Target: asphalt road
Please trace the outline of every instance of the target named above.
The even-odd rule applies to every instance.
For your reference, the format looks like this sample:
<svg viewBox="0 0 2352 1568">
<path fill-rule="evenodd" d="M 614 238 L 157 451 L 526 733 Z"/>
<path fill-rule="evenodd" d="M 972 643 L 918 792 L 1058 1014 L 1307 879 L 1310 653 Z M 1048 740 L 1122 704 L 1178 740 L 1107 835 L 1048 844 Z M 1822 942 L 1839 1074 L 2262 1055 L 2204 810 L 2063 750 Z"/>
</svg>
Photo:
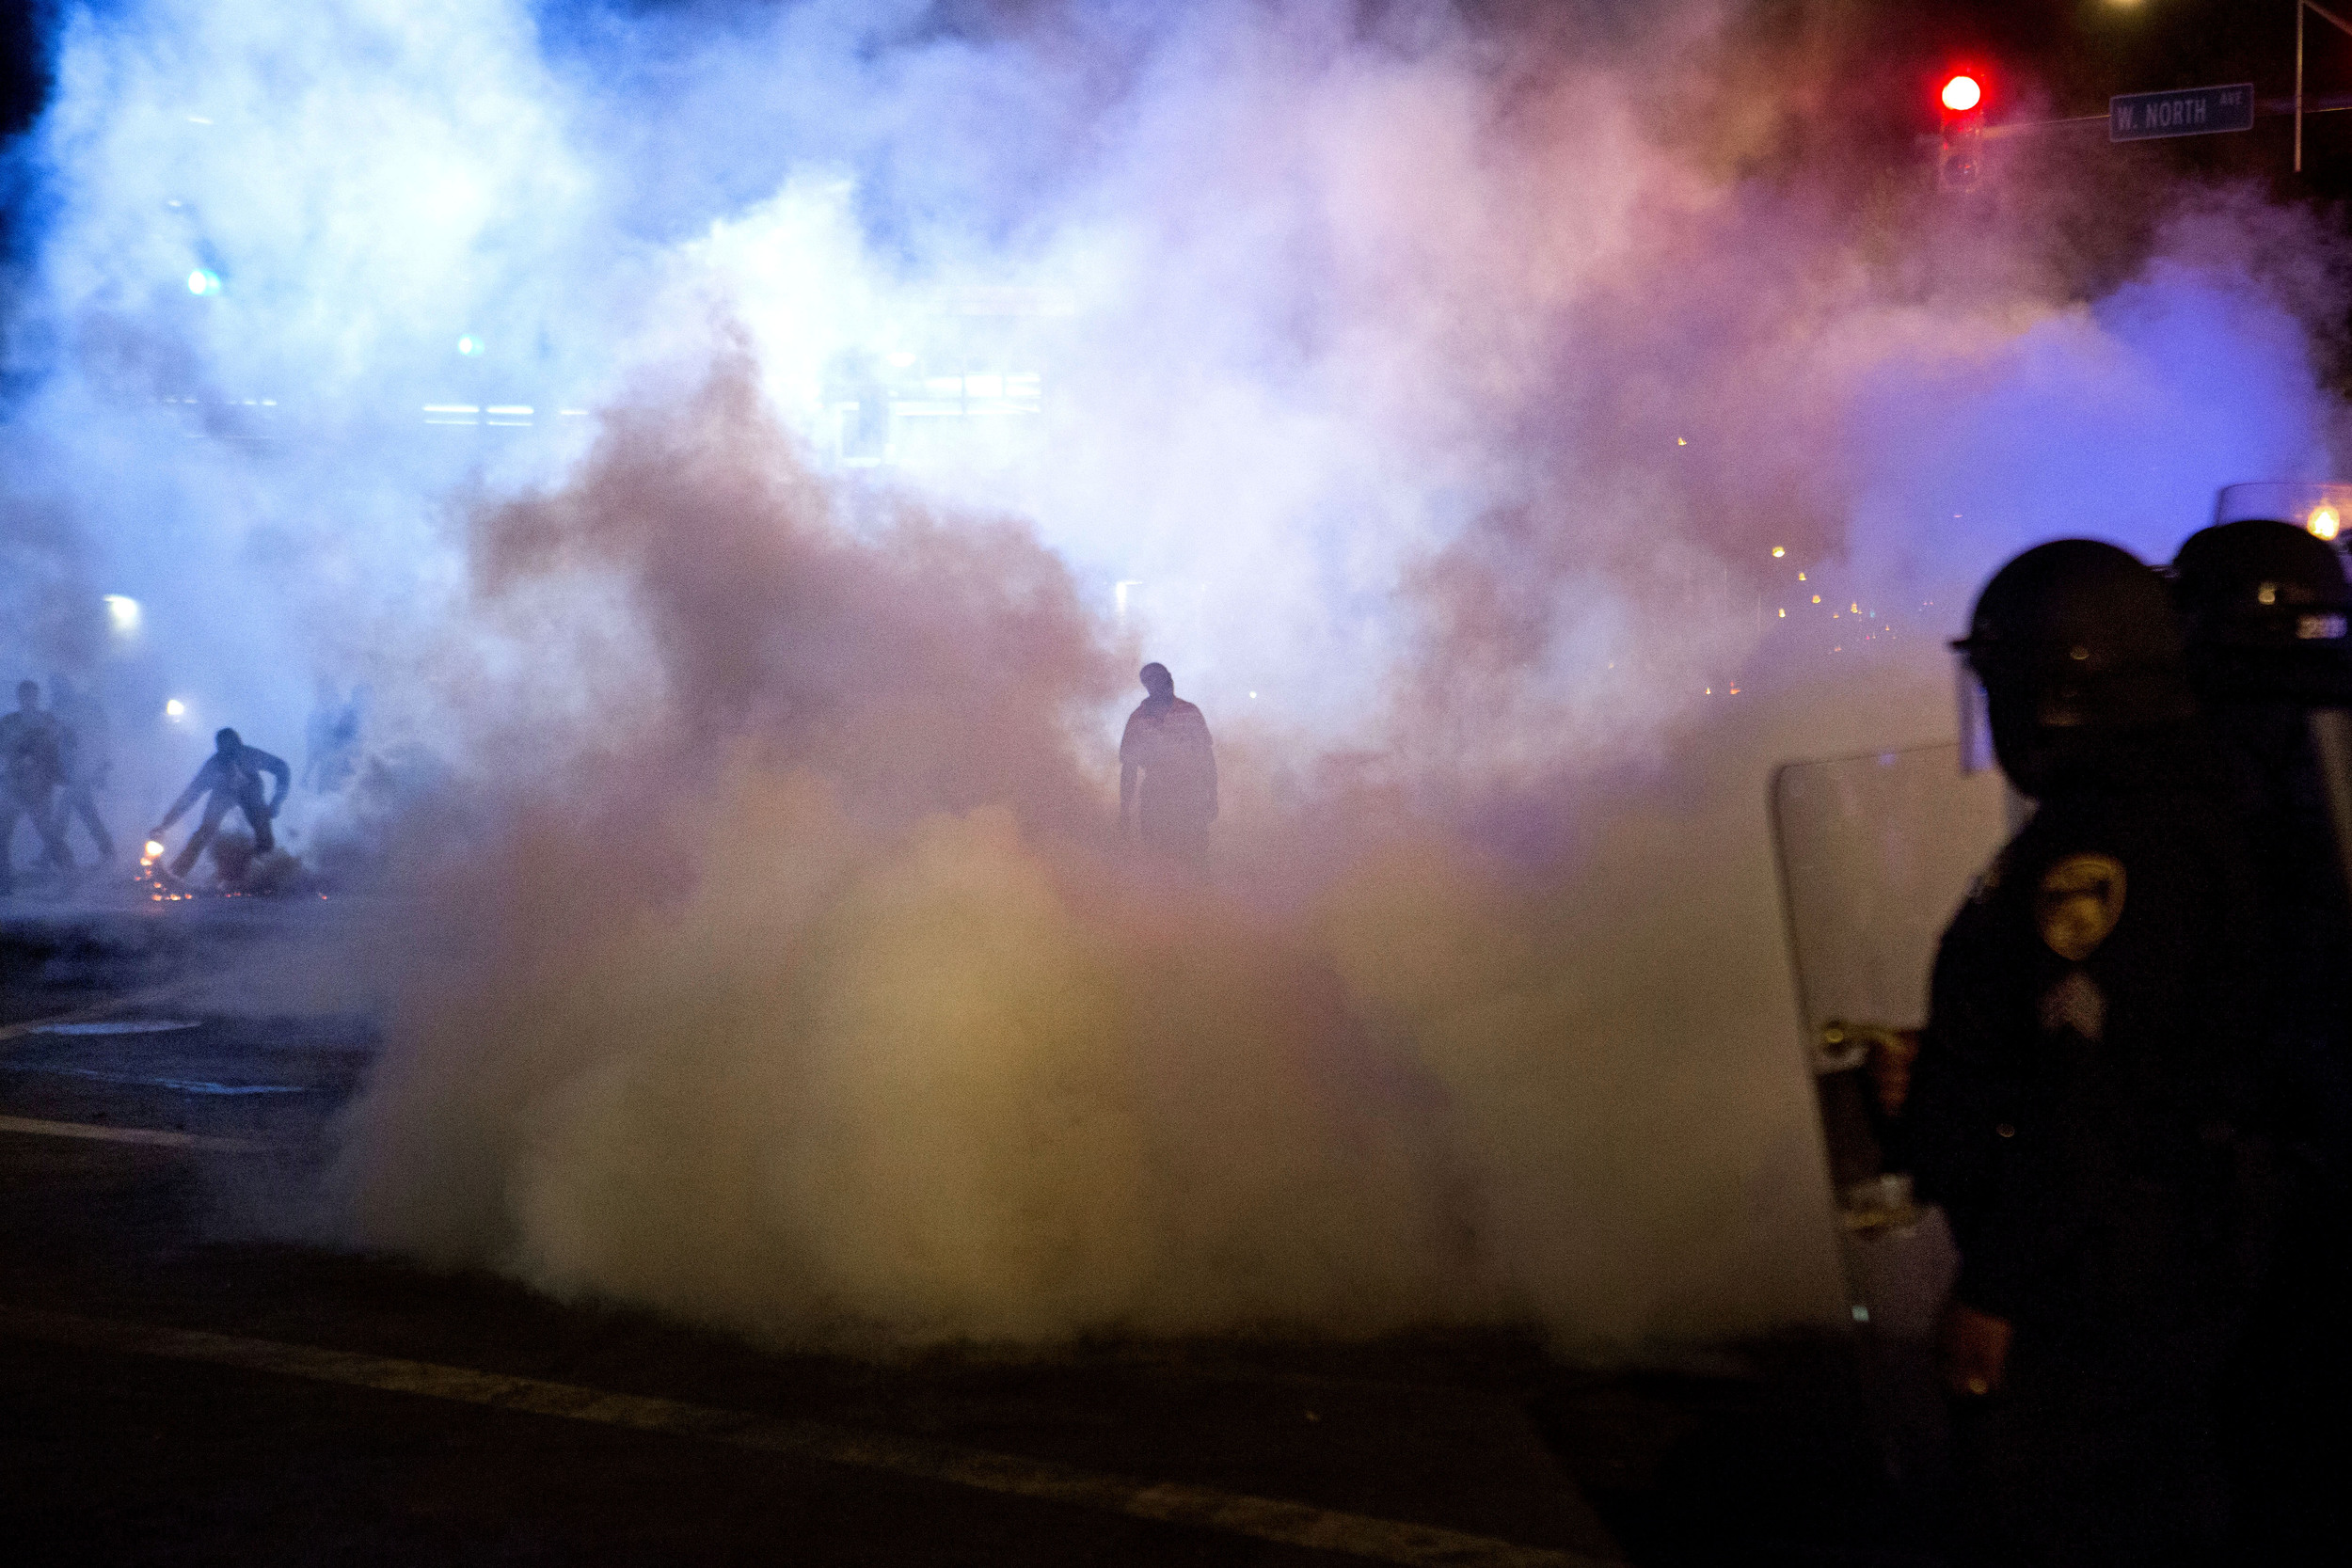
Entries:
<svg viewBox="0 0 2352 1568">
<path fill-rule="evenodd" d="M 437 1274 L 305 1237 L 338 1109 L 365 1079 L 379 1036 L 365 976 L 319 973 L 365 901 L 204 898 L 162 905 L 102 888 L 70 902 L 0 900 L 0 1546 L 12 1562 L 1057 1562 L 1935 1563 L 1916 1522 L 1882 1486 L 1838 1345 L 1728 1346 L 1710 1367 L 1634 1373 L 1562 1365 L 1530 1333 L 1444 1334 L 1359 1344 L 1251 1340 L 1097 1342 L 1014 1358 L 977 1350 L 885 1362 L 769 1353 L 627 1309 L 551 1301 L 488 1276 Z M 309 976 L 295 1006 L 233 981 L 262 970 Z"/>
</svg>

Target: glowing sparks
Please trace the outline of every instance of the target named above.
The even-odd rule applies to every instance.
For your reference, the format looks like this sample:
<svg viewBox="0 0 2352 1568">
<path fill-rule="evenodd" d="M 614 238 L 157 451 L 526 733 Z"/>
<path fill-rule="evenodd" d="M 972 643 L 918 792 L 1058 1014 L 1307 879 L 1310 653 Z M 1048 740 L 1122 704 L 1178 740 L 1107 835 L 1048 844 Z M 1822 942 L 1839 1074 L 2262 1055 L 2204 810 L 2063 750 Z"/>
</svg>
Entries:
<svg viewBox="0 0 2352 1568">
<path fill-rule="evenodd" d="M 166 847 L 161 841 L 150 840 L 143 845 L 143 854 L 148 863 L 161 859 L 166 851 Z"/>
<path fill-rule="evenodd" d="M 2308 517 L 2306 527 L 2311 533 L 2321 540 L 2333 542 L 2341 531 L 2341 515 L 2334 506 L 2323 504 L 2312 511 Z"/>
<path fill-rule="evenodd" d="M 1772 550 L 1772 556 L 1775 559 L 1785 558 L 1786 550 L 1784 546 L 1774 546 Z"/>
</svg>

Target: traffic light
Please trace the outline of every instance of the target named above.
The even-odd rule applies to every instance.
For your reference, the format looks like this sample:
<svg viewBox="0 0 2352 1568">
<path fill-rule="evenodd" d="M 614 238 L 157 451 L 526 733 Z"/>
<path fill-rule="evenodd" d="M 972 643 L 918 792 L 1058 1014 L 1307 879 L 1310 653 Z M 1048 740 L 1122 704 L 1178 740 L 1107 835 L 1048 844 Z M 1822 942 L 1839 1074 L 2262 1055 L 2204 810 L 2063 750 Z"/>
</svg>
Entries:
<svg viewBox="0 0 2352 1568">
<path fill-rule="evenodd" d="M 1955 72 L 1944 82 L 1938 98 L 1942 111 L 1942 132 L 1938 161 L 1938 184 L 1944 190 L 1963 192 L 1975 189 L 1979 179 L 1983 119 L 1984 90 L 1979 78 L 1968 71 Z"/>
</svg>

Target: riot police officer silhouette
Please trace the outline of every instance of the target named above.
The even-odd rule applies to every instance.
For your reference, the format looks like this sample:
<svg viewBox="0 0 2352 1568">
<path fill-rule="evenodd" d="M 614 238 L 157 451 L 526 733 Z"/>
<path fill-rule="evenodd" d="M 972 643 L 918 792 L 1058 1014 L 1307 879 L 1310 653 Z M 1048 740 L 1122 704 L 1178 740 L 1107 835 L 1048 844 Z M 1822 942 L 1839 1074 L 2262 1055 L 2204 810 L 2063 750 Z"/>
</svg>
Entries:
<svg viewBox="0 0 2352 1568">
<path fill-rule="evenodd" d="M 2211 741 L 2197 717 L 2181 633 L 2162 579 L 2118 546 L 2067 539 L 2025 551 L 1989 580 L 1959 648 L 1981 688 L 1999 767 L 2037 807 L 1955 915 L 1942 942 L 1904 1121 L 1919 1187 L 1949 1215 L 1962 1263 L 1940 1337 L 1946 1377 L 1957 1399 L 1955 1444 L 1987 1560 L 2008 1563 L 2207 1563 L 2228 1533 L 2228 1492 L 2216 1437 L 2223 1389 L 2260 1268 L 2267 1073 L 2263 910 Z"/>
<path fill-rule="evenodd" d="M 2270 1018 L 2281 1070 L 2280 1106 L 2288 1161 L 2275 1263 L 2249 1332 L 2230 1449 L 2240 1458 L 2239 1550 L 2250 1560 L 2278 1563 L 2334 1561 L 2352 1521 L 2342 1481 L 2352 1454 L 2342 1414 L 2352 1395 L 2352 1355 L 2339 1319 L 2352 1278 L 2344 1215 L 2352 1212 L 2352 898 L 2347 898 L 2343 808 L 2352 795 L 2344 725 L 2352 704 L 2352 589 L 2336 551 L 2302 528 L 2280 520 L 2244 519 L 2203 530 L 2185 542 L 2174 562 L 2174 592 L 2186 633 L 2189 674 L 2217 739 L 2268 911 L 2267 944 L 2277 959 Z"/>
</svg>

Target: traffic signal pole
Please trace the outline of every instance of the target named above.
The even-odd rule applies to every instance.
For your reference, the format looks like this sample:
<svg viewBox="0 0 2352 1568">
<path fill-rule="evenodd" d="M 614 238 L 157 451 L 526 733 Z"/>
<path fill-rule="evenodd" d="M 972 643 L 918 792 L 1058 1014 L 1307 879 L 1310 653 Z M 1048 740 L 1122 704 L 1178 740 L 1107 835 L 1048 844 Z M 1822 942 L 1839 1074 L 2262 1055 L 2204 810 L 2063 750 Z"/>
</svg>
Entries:
<svg viewBox="0 0 2352 1568">
<path fill-rule="evenodd" d="M 2313 12 L 2348 36 L 2352 36 L 2352 24 L 2311 0 L 2296 0 L 2294 150 L 2294 172 L 2302 172 L 2302 139 L 2305 96 L 2304 92 L 2306 12 Z"/>
<path fill-rule="evenodd" d="M 2296 0 L 2296 57 L 2294 96 L 2290 99 L 2255 99 L 2253 82 L 2112 96 L 2107 114 L 1986 125 L 1982 86 L 1965 70 L 1946 81 L 1942 95 L 1943 125 L 1941 136 L 1921 135 L 1919 145 L 1937 149 L 1937 181 L 1946 190 L 1965 192 L 1978 184 L 1982 143 L 2105 124 L 2111 141 L 2127 142 L 2251 130 L 2256 116 L 2293 114 L 2293 170 L 2299 175 L 2304 169 L 2304 120 L 2307 115 L 2352 111 L 2352 95 L 2337 94 L 2314 99 L 2306 92 L 2308 11 L 2350 38 L 2352 22 L 2315 0 Z"/>
</svg>

